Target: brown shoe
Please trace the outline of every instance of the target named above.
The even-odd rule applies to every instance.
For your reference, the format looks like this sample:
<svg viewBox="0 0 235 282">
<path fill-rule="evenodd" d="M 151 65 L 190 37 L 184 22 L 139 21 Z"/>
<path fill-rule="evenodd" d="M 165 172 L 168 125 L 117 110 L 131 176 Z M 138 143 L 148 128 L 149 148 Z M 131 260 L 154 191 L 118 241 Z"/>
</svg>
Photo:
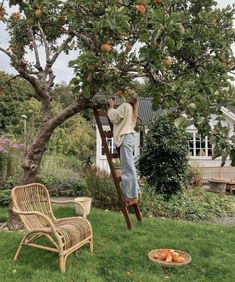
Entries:
<svg viewBox="0 0 235 282">
<path fill-rule="evenodd" d="M 139 203 L 138 202 L 138 197 L 130 199 L 126 198 L 125 201 L 126 205 L 129 206 L 135 204 Z"/>
</svg>

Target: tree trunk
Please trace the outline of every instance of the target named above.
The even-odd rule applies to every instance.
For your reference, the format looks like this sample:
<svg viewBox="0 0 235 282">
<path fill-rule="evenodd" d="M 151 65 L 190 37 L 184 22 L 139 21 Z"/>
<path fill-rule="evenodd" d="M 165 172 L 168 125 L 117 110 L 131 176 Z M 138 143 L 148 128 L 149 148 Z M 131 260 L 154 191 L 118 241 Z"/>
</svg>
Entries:
<svg viewBox="0 0 235 282">
<path fill-rule="evenodd" d="M 11 202 L 8 209 L 8 219 L 7 226 L 9 230 L 18 230 L 23 228 L 23 225 L 18 215 L 14 213 L 12 209 L 13 209 L 13 203 Z"/>
<path fill-rule="evenodd" d="M 84 109 L 103 106 L 105 104 L 105 100 L 101 99 L 97 99 L 91 100 L 91 98 L 86 98 L 82 96 L 80 98 L 70 105 L 64 109 L 55 117 L 49 120 L 43 122 L 40 127 L 37 134 L 30 145 L 27 149 L 25 159 L 23 164 L 24 174 L 21 184 L 26 184 L 40 181 L 39 170 L 40 172 L 40 166 L 43 155 L 46 150 L 46 147 L 55 128 L 62 124 L 66 120 L 79 112 Z M 21 226 L 19 217 L 14 214 L 10 205 L 9 210 L 9 214 L 8 225 L 13 229 L 17 229 Z"/>
<path fill-rule="evenodd" d="M 46 146 L 52 134 L 54 129 L 52 129 L 45 127 L 46 128 L 41 128 L 31 144 L 27 149 L 25 158 L 23 166 L 24 171 L 24 175 L 21 184 L 26 184 L 34 182 L 40 182 L 39 171 L 42 158 L 42 157 L 46 149 Z M 19 216 L 13 212 L 12 207 L 13 209 L 13 206 L 12 201 L 9 206 L 8 213 L 8 221 L 7 225 L 10 230 L 15 230 L 22 229 L 23 225 L 20 220 Z"/>
</svg>

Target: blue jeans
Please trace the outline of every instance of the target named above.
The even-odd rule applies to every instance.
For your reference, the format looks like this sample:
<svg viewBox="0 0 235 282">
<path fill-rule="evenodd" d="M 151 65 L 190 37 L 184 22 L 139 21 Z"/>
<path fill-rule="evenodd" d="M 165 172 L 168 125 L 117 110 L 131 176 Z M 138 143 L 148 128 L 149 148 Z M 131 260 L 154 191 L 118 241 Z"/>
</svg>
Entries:
<svg viewBox="0 0 235 282">
<path fill-rule="evenodd" d="M 128 199 L 136 198 L 140 192 L 140 189 L 137 180 L 137 175 L 135 166 L 134 161 L 134 156 L 133 156 L 135 141 L 135 137 L 133 133 L 129 134 L 126 134 L 120 147 L 120 151 L 121 173 L 121 177 L 122 181 L 121 183 L 121 187 L 124 198 L 130 198 Z"/>
</svg>

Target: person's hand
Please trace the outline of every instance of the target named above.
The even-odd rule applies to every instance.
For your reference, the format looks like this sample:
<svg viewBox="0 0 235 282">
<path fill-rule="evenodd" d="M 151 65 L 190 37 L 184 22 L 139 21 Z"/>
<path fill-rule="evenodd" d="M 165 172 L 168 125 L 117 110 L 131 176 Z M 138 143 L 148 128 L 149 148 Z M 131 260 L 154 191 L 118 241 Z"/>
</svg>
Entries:
<svg viewBox="0 0 235 282">
<path fill-rule="evenodd" d="M 114 108 L 115 103 L 114 102 L 112 99 L 108 99 L 107 102 L 107 103 L 109 107 L 110 108 Z"/>
</svg>

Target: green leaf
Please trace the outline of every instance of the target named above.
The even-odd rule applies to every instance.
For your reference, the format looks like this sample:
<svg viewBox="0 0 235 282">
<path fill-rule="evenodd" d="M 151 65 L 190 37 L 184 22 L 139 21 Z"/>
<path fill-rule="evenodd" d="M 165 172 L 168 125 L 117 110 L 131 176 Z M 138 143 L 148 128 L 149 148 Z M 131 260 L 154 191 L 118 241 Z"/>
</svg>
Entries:
<svg viewBox="0 0 235 282">
<path fill-rule="evenodd" d="M 174 49 L 175 45 L 175 41 L 170 37 L 168 35 L 165 39 L 166 44 L 170 50 Z"/>
<path fill-rule="evenodd" d="M 222 154 L 220 147 L 217 145 L 216 144 L 213 150 L 212 160 L 213 158 L 213 160 L 221 156 Z"/>
<path fill-rule="evenodd" d="M 182 117 L 177 117 L 179 118 L 175 119 L 174 123 L 177 128 L 181 127 L 185 121 L 186 119 L 186 117 L 180 116 Z"/>
<path fill-rule="evenodd" d="M 142 42 L 148 42 L 150 34 L 149 36 L 149 33 L 144 33 L 139 36 L 139 41 Z"/>
<path fill-rule="evenodd" d="M 200 125 L 204 123 L 205 123 L 205 117 L 199 117 L 197 120 L 197 124 Z"/>
</svg>

